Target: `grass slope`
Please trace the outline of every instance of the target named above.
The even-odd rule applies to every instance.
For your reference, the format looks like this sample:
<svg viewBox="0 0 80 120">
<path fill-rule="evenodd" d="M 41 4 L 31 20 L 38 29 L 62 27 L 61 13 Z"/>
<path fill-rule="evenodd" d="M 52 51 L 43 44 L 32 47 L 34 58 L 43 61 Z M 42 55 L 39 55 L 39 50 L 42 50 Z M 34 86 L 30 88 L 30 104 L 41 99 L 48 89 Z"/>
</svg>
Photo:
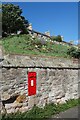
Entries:
<svg viewBox="0 0 80 120">
<path fill-rule="evenodd" d="M 67 57 L 67 50 L 69 47 L 58 44 L 54 44 L 48 40 L 47 42 L 43 40 L 39 40 L 38 38 L 31 39 L 33 38 L 29 35 L 17 35 L 15 36 L 10 36 L 6 38 L 2 39 L 2 43 L 5 53 L 10 53 L 21 54 L 25 54 L 29 55 L 30 54 L 37 55 L 50 56 L 54 56 Z"/>
</svg>

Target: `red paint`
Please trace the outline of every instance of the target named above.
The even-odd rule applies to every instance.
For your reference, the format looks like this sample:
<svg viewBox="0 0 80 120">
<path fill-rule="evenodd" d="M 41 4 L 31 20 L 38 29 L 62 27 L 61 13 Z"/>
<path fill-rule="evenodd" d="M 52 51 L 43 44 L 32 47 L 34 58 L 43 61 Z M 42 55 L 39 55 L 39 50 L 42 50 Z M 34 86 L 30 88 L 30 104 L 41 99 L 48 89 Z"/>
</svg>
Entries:
<svg viewBox="0 0 80 120">
<path fill-rule="evenodd" d="M 28 72 L 28 96 L 35 95 L 36 93 L 36 72 Z"/>
</svg>

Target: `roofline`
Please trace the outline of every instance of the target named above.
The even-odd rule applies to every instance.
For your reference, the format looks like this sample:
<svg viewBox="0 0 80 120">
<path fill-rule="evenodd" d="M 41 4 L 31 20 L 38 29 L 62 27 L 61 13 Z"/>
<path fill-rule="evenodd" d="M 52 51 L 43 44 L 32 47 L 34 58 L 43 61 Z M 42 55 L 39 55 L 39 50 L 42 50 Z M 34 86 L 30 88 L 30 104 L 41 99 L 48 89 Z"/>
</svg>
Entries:
<svg viewBox="0 0 80 120">
<path fill-rule="evenodd" d="M 51 39 L 53 38 L 43 33 L 35 31 L 36 30 L 32 30 L 28 29 L 28 30 L 41 35 L 45 36 Z"/>
<path fill-rule="evenodd" d="M 52 36 L 49 36 L 43 33 L 39 32 L 36 31 L 32 29 L 33 30 L 27 29 L 30 31 L 44 36 L 48 37 L 48 38 L 52 39 Z M 61 42 L 64 43 L 65 43 L 69 45 L 74 45 L 74 44 L 64 41 Z"/>
</svg>

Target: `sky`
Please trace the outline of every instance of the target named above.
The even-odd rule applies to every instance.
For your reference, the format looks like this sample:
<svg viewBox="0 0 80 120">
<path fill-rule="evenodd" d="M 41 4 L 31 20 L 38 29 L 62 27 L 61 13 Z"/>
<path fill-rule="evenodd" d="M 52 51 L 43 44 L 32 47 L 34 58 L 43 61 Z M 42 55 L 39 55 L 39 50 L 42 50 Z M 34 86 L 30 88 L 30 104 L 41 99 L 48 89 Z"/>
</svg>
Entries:
<svg viewBox="0 0 80 120">
<path fill-rule="evenodd" d="M 80 0 L 27 0 L 27 2 L 78 2 Z M 0 0 L 3 2 L 7 2 L 5 1 L 10 2 L 14 2 L 12 1 L 17 2 L 26 2 L 26 0 Z"/>
<path fill-rule="evenodd" d="M 11 2 L 14 4 L 19 5 L 23 12 L 22 15 L 27 19 L 28 19 L 29 22 L 32 23 L 33 29 L 34 30 L 44 33 L 46 31 L 50 31 L 51 36 L 54 35 L 60 35 L 64 37 L 64 41 L 70 42 L 68 41 L 74 40 L 74 43 L 77 44 L 78 38 L 78 3 L 76 2 Z"/>
</svg>

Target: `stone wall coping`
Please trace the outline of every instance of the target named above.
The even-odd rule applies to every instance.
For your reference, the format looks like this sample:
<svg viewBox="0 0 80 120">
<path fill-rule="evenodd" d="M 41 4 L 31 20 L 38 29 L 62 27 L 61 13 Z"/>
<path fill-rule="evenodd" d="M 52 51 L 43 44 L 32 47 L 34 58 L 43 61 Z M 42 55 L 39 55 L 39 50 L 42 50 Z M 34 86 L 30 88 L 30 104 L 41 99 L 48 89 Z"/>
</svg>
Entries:
<svg viewBox="0 0 80 120">
<path fill-rule="evenodd" d="M 49 66 L 46 67 L 42 66 L 44 67 L 40 66 L 17 66 L 13 65 L 15 66 L 11 65 L 2 65 L 2 68 L 34 68 L 47 69 L 80 69 L 79 67 L 47 67 Z"/>
</svg>

